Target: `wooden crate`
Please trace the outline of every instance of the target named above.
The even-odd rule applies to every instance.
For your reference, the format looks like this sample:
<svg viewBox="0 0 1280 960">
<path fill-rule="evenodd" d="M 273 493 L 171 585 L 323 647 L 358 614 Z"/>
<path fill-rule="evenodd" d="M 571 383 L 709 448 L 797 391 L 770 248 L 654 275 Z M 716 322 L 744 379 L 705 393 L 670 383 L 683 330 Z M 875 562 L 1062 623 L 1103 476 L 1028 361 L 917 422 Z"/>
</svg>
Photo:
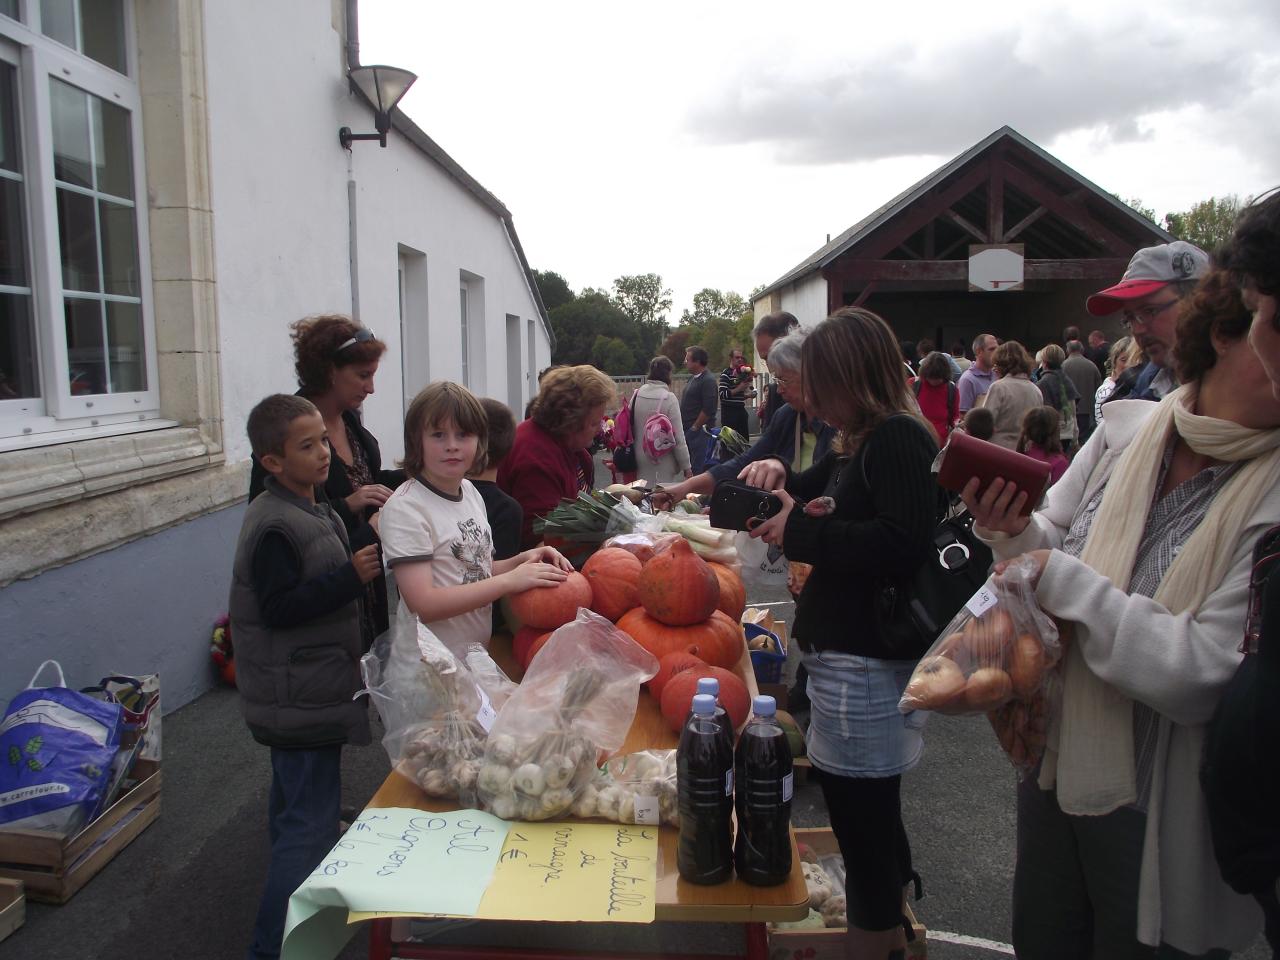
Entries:
<svg viewBox="0 0 1280 960">
<path fill-rule="evenodd" d="M 846 929 L 842 927 L 805 930 L 776 930 L 771 925 L 769 931 L 769 960 L 843 960 Z M 794 828 L 797 844 L 805 843 L 821 856 L 839 853 L 838 845 L 830 828 Z M 907 956 L 916 960 L 927 960 L 926 927 L 917 920 L 908 903 L 907 914 L 915 934 L 915 939 L 907 944 Z"/>
<path fill-rule="evenodd" d="M 133 776 L 139 781 L 93 822 L 72 836 L 37 830 L 0 830 L 0 876 L 23 881 L 28 898 L 42 902 L 65 903 L 124 848 L 158 817 L 160 810 L 161 769 L 157 761 L 137 761 Z"/>
<path fill-rule="evenodd" d="M 2 941 L 19 928 L 25 922 L 25 898 L 22 881 L 0 878 L 0 941 Z"/>
</svg>

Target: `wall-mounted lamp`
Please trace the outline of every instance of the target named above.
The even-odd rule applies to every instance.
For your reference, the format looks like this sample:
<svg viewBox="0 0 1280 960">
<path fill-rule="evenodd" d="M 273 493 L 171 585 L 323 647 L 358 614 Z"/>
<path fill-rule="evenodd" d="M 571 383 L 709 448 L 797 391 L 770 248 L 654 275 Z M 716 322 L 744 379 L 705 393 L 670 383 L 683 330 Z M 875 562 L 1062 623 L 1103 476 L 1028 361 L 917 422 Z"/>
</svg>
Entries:
<svg viewBox="0 0 1280 960">
<path fill-rule="evenodd" d="M 391 124 L 391 112 L 417 79 L 416 74 L 404 69 L 383 65 L 370 65 L 353 68 L 347 73 L 353 88 L 358 88 L 375 108 L 375 121 L 376 133 L 353 134 L 350 128 L 342 127 L 339 132 L 339 140 L 344 149 L 350 150 L 352 141 L 375 140 L 384 148 L 387 144 L 387 133 Z"/>
</svg>

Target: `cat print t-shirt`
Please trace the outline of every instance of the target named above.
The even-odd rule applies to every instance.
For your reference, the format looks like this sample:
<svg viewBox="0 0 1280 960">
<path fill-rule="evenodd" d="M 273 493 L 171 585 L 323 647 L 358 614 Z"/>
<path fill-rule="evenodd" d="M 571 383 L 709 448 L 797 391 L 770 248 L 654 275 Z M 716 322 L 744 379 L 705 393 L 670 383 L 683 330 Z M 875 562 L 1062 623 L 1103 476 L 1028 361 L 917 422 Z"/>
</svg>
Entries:
<svg viewBox="0 0 1280 960">
<path fill-rule="evenodd" d="M 456 496 L 445 493 L 418 479 L 409 479 L 398 488 L 380 510 L 380 535 L 384 560 L 393 575 L 398 567 L 414 562 L 431 561 L 432 583 L 439 587 L 469 584 L 492 576 L 493 551 L 492 538 L 483 499 L 470 480 L 462 479 L 460 493 Z M 428 628 L 462 661 L 471 642 L 487 648 L 492 624 L 491 605 L 486 605 L 446 620 L 427 623 Z M 404 623 L 412 622 L 413 616 L 401 598 L 397 617 Z M 412 637 L 412 631 L 399 629 L 397 636 Z"/>
</svg>

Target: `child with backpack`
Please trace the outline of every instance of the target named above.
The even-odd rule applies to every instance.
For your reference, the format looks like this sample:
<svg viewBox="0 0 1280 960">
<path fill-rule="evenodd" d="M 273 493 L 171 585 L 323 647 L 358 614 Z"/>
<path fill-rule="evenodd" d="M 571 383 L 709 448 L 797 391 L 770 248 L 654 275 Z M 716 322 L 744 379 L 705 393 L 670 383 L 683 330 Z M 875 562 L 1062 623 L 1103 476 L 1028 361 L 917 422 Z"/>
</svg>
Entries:
<svg viewBox="0 0 1280 960">
<path fill-rule="evenodd" d="M 645 383 L 634 392 L 628 405 L 637 465 L 637 479 L 647 480 L 651 488 L 658 484 L 670 484 L 692 476 L 690 458 L 680 413 L 679 403 L 670 388 L 673 362 L 665 356 L 658 356 L 651 361 Z"/>
</svg>

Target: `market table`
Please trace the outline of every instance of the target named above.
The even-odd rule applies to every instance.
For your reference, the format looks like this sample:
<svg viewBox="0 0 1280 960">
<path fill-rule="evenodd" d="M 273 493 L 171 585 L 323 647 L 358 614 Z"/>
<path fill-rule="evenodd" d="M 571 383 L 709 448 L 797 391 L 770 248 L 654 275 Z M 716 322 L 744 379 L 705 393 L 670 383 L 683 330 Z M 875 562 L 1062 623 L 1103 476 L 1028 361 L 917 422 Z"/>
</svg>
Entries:
<svg viewBox="0 0 1280 960">
<path fill-rule="evenodd" d="M 769 952 L 765 922 L 799 920 L 807 916 L 809 900 L 792 834 L 792 872 L 784 883 L 774 887 L 755 887 L 735 878 L 709 887 L 684 882 L 676 868 L 678 830 L 664 825 L 659 830 L 660 857 L 656 889 L 655 922 L 676 921 L 743 923 L 746 932 L 746 960 L 765 960 Z M 466 957 L 538 957 L 548 960 L 590 957 L 600 960 L 637 960 L 645 954 L 484 947 L 436 946 L 398 940 L 409 921 L 382 917 L 371 922 L 370 960 L 388 960 L 392 957 L 427 960 L 449 960 Z M 678 738 L 668 727 L 655 700 L 644 689 L 640 692 L 636 714 L 621 752 L 675 748 Z M 456 809 L 456 804 L 428 797 L 413 781 L 393 770 L 369 802 L 368 808 L 399 807 L 438 812 Z M 510 677 L 518 680 L 524 673 L 512 656 L 509 635 L 494 636 L 489 653 Z M 744 640 L 743 655 L 736 669 L 754 697 L 758 690 Z M 695 955 L 679 954 L 687 960 Z"/>
</svg>

